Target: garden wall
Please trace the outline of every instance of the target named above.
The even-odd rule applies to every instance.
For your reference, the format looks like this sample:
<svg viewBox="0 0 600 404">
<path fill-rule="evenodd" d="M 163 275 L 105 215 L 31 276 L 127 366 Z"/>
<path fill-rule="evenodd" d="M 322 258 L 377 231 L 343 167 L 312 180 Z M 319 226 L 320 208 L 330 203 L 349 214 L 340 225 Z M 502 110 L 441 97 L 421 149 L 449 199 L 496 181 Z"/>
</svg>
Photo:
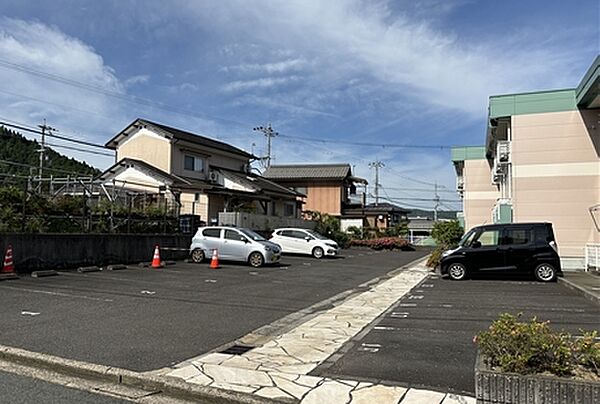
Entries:
<svg viewBox="0 0 600 404">
<path fill-rule="evenodd" d="M 191 235 L 130 234 L 11 234 L 2 233 L 0 237 L 1 260 L 3 261 L 8 244 L 12 244 L 13 250 L 13 259 L 16 271 L 22 273 L 28 273 L 36 270 L 51 269 L 69 269 L 91 265 L 104 265 L 120 263 L 126 264 L 152 261 L 154 245 L 158 244 L 161 248 L 161 256 L 162 260 L 181 259 L 186 258 L 191 241 Z"/>
</svg>

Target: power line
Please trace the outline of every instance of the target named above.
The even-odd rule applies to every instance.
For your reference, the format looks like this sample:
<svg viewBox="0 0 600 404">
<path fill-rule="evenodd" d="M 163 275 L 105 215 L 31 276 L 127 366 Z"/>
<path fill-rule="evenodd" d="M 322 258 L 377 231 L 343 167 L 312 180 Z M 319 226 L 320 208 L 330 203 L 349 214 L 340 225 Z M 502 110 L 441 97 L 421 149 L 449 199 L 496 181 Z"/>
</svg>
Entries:
<svg viewBox="0 0 600 404">
<path fill-rule="evenodd" d="M 114 155 L 107 153 L 98 152 L 70 146 L 62 145 L 55 144 L 46 142 L 46 145 L 55 148 L 59 148 L 71 150 L 96 155 L 109 157 L 114 158 Z"/>
<path fill-rule="evenodd" d="M 310 142 L 321 143 L 330 143 L 352 145 L 366 147 L 396 148 L 408 148 L 431 149 L 438 149 L 442 150 L 449 149 L 453 146 L 445 145 L 419 145 L 397 144 L 372 143 L 368 142 L 354 142 L 339 140 L 334 140 L 319 138 L 315 138 L 298 136 L 294 135 L 280 134 L 280 136 L 293 139 L 306 141 Z"/>
<path fill-rule="evenodd" d="M 30 68 L 30 67 L 11 62 L 4 59 L 0 59 L 0 66 L 32 75 L 46 79 L 104 95 L 130 103 L 159 109 L 170 112 L 202 119 L 210 119 L 239 125 L 247 128 L 250 125 L 233 120 L 205 114 L 198 114 L 197 112 L 160 103 L 146 98 L 128 95 L 121 92 L 108 90 L 104 88 L 86 83 L 74 80 L 58 75 Z"/>
<path fill-rule="evenodd" d="M 30 164 L 15 162 L 16 161 L 6 160 L 0 159 L 0 164 L 6 164 L 10 165 L 23 167 L 28 168 L 39 168 L 35 166 Z M 84 173 L 54 168 L 46 167 L 45 170 L 50 171 L 60 172 L 68 174 L 81 175 L 89 176 L 91 174 L 89 173 Z"/>
<path fill-rule="evenodd" d="M 90 142 L 73 139 L 68 137 L 59 135 L 46 133 L 45 136 L 46 136 L 66 141 L 88 146 L 93 147 L 104 149 L 106 150 L 108 148 L 104 145 L 98 144 Z M 31 129 L 27 127 L 22 124 L 18 125 L 9 123 L 9 122 L 0 121 L 0 126 L 6 126 L 36 134 L 42 135 L 43 133 L 35 129 Z"/>
</svg>

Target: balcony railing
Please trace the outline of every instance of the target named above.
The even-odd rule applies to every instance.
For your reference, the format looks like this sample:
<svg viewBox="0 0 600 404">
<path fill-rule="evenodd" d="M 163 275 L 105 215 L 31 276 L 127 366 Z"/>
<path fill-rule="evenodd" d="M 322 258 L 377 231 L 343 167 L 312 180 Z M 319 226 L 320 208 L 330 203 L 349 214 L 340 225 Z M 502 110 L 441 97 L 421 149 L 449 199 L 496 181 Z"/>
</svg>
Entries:
<svg viewBox="0 0 600 404">
<path fill-rule="evenodd" d="M 510 163 L 511 159 L 511 142 L 509 141 L 499 141 L 497 142 L 496 151 L 496 159 L 497 161 L 498 159 L 499 165 Z"/>
<path fill-rule="evenodd" d="M 491 176 L 493 184 L 497 184 L 502 183 L 505 179 L 508 171 L 507 167 L 511 162 L 511 141 L 498 141 L 496 147 L 496 154 L 493 163 Z"/>
</svg>

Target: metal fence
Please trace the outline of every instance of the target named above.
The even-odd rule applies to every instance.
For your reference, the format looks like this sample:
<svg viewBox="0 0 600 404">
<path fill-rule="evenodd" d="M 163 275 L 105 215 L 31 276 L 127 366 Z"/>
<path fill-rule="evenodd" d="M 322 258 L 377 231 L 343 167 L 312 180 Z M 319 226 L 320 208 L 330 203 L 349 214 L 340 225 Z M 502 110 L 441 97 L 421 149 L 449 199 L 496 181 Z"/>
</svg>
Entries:
<svg viewBox="0 0 600 404">
<path fill-rule="evenodd" d="M 588 271 L 593 270 L 600 271 L 600 244 L 586 244 L 585 249 L 585 270 Z"/>
</svg>

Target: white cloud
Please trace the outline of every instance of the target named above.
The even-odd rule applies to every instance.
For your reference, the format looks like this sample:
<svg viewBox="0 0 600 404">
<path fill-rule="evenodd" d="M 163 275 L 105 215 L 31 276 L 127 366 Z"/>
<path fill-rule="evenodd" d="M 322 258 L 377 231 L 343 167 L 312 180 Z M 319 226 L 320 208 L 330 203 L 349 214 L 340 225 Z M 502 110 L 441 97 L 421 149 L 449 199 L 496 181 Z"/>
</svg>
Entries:
<svg viewBox="0 0 600 404">
<path fill-rule="evenodd" d="M 523 41 L 522 36 L 525 32 L 507 31 L 501 41 L 496 38 L 464 40 L 453 31 L 442 31 L 430 20 L 391 10 L 392 2 L 348 1 L 291 0 L 284 2 L 269 1 L 212 3 L 208 7 L 205 2 L 182 3 L 182 10 L 198 24 L 207 25 L 217 31 L 226 29 L 228 35 L 245 38 L 253 46 L 247 55 L 259 58 L 261 49 L 292 49 L 297 59 L 309 62 L 298 66 L 320 74 L 311 74 L 309 85 L 318 90 L 334 88 L 357 76 L 365 76 L 385 86 L 385 93 L 410 102 L 461 112 L 468 118 L 478 117 L 485 113 L 488 96 L 492 94 L 574 85 L 573 61 L 579 57 L 576 48 L 565 46 L 567 41 L 559 38 L 551 44 L 538 45 L 539 41 L 549 34 L 541 31 Z M 237 71 L 250 71 L 278 64 L 277 60 L 265 63 L 241 64 Z M 460 1 L 446 6 L 439 14 L 445 14 L 465 2 Z M 422 9 L 440 8 L 438 1 L 426 1 Z M 252 89 L 256 85 L 240 86 L 235 82 L 232 86 L 239 90 Z M 243 47 L 236 44 L 236 55 L 243 55 Z M 268 25 L 264 23 L 265 16 L 270 16 Z M 262 56 L 270 56 L 265 50 Z"/>
<path fill-rule="evenodd" d="M 119 120 L 123 115 L 116 105 L 114 99 L 95 91 L 88 91 L 76 83 L 82 83 L 111 93 L 124 94 L 124 86 L 116 76 L 114 72 L 92 48 L 79 40 L 66 35 L 56 28 L 38 22 L 6 18 L 0 18 L 0 81 L 2 85 L 0 92 L 0 105 L 2 109 L 1 117 L 34 126 L 46 118 L 49 125 L 69 134 L 78 133 L 78 138 L 103 144 L 118 128 Z M 105 167 L 113 162 L 111 158 L 84 154 L 79 154 L 56 149 L 61 152 L 74 155 L 100 167 Z M 58 145 L 61 141 L 52 141 Z"/>
<path fill-rule="evenodd" d="M 253 73 L 274 74 L 301 70 L 307 63 L 305 59 L 301 58 L 297 58 L 293 59 L 289 59 L 270 63 L 248 63 L 222 67 L 220 71 L 236 73 Z"/>
<path fill-rule="evenodd" d="M 124 86 L 127 87 L 133 86 L 139 84 L 143 84 L 148 82 L 150 78 L 150 75 L 145 74 L 143 75 L 137 75 L 127 78 L 124 83 Z"/>
<path fill-rule="evenodd" d="M 288 76 L 286 77 L 268 77 L 256 79 L 248 80 L 239 80 L 233 81 L 228 83 L 223 86 L 223 91 L 227 92 L 231 92 L 253 90 L 262 89 L 285 85 L 299 81 L 299 76 Z"/>
</svg>

